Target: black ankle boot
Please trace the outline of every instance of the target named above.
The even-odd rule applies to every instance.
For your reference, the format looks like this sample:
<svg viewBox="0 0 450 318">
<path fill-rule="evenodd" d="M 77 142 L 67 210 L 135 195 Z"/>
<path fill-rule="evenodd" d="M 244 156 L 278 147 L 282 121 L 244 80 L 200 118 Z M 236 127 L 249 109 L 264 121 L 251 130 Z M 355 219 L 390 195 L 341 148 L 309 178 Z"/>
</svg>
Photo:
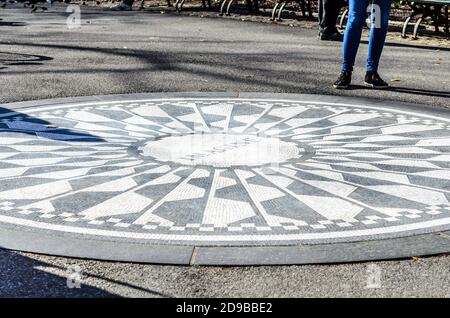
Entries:
<svg viewBox="0 0 450 318">
<path fill-rule="evenodd" d="M 342 71 L 338 79 L 333 85 L 334 88 L 339 89 L 346 89 L 350 86 L 351 80 L 352 72 L 346 71 Z"/>
<path fill-rule="evenodd" d="M 389 86 L 386 82 L 382 80 L 377 71 L 369 71 L 366 73 L 365 80 L 365 84 L 374 88 L 383 89 L 388 87 Z"/>
</svg>

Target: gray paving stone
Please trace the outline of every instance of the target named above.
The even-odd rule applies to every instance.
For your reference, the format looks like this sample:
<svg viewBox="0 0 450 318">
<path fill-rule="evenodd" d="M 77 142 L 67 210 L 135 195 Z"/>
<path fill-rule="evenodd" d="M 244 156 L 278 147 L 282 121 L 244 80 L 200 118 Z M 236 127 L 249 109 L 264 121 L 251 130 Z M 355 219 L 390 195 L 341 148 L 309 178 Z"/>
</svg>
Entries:
<svg viewBox="0 0 450 318">
<path fill-rule="evenodd" d="M 391 259 L 399 259 L 413 256 L 424 255 L 433 255 L 450 252 L 450 246 L 449 237 L 444 237 L 437 234 L 428 234 L 411 237 L 383 240 L 348 243 L 340 243 L 321 245 L 287 246 L 269 247 L 200 247 L 196 248 L 191 264 L 196 265 L 252 265 L 317 264 L 351 262 Z"/>
<path fill-rule="evenodd" d="M 189 265 L 191 260 L 194 247 L 186 246 L 142 244 L 117 240 L 113 241 L 86 236 L 78 237 L 67 235 L 58 236 L 53 233 L 38 231 L 31 231 L 21 228 L 10 229 L 0 225 L 0 247 L 28 252 L 36 252 L 40 254 L 59 255 L 71 257 L 117 261 L 140 262 L 146 263 L 165 264 Z"/>
</svg>

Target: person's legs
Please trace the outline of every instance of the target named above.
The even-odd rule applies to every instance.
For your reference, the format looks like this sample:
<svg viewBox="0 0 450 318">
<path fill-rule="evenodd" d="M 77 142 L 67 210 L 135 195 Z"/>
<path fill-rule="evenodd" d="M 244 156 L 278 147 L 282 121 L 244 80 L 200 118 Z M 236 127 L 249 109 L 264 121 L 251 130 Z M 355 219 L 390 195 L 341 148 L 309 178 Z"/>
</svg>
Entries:
<svg viewBox="0 0 450 318">
<path fill-rule="evenodd" d="M 318 17 L 319 27 L 319 31 L 322 31 L 322 25 L 324 24 L 323 15 L 324 0 L 319 0 L 318 3 Z"/>
<path fill-rule="evenodd" d="M 374 3 L 377 7 L 372 8 L 375 14 L 372 14 L 371 21 L 371 29 L 368 49 L 367 70 L 369 72 L 377 72 L 381 55 L 383 50 L 384 45 L 388 28 L 391 0 L 374 0 Z"/>
<path fill-rule="evenodd" d="M 365 79 L 365 84 L 375 88 L 386 88 L 390 85 L 383 80 L 381 78 L 378 73 L 378 68 L 381 55 L 384 45 L 388 28 L 391 0 L 373 0 L 371 23 L 371 28 L 368 51 L 367 68 Z"/>
<path fill-rule="evenodd" d="M 340 6 L 340 0 L 319 0 L 319 28 L 322 33 L 331 34 L 337 33 L 338 31 L 336 27 L 336 21 L 339 14 Z"/>
<path fill-rule="evenodd" d="M 356 57 L 359 46 L 363 28 L 365 23 L 366 17 L 366 10 L 370 0 L 349 0 L 349 15 L 347 24 L 344 36 L 342 72 L 352 72 Z"/>
</svg>

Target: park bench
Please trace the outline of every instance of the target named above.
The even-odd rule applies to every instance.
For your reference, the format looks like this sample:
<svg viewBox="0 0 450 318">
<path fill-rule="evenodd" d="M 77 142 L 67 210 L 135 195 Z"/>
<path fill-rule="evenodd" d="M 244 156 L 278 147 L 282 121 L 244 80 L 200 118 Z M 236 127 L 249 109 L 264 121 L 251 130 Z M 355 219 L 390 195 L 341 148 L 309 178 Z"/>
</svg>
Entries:
<svg viewBox="0 0 450 318">
<path fill-rule="evenodd" d="M 237 0 L 222 0 L 221 2 L 219 15 L 230 15 L 230 13 L 231 5 Z M 254 12 L 259 10 L 259 4 L 258 0 L 245 0 L 245 3 L 247 7 L 250 12 Z"/>
<path fill-rule="evenodd" d="M 402 35 L 404 37 L 406 37 L 407 29 L 410 24 L 412 19 L 418 17 L 415 23 L 414 22 L 413 38 L 417 40 L 417 34 L 421 23 L 427 18 L 431 18 L 432 22 L 435 27 L 436 32 L 439 32 L 439 25 L 442 24 L 444 25 L 445 32 L 448 36 L 449 32 L 449 20 L 448 22 L 449 15 L 448 13 L 450 5 L 450 0 L 416 0 L 414 1 L 402 1 L 402 3 L 407 5 L 411 8 L 412 12 L 406 19 L 403 26 Z"/>
<path fill-rule="evenodd" d="M 306 12 L 311 18 L 313 14 L 312 9 L 312 4 L 313 0 L 278 0 L 274 6 L 272 13 L 272 20 L 275 20 L 275 16 L 281 21 L 281 15 L 285 7 L 289 3 L 296 2 L 299 6 L 302 12 L 303 16 L 306 16 Z M 230 15 L 230 10 L 232 6 L 238 0 L 222 0 L 220 4 L 220 9 L 219 13 L 222 17 L 222 15 Z M 257 12 L 259 9 L 259 0 L 245 0 L 245 4 L 250 12 Z M 175 4 L 175 8 L 177 11 L 181 11 L 184 3 L 187 0 L 176 0 Z M 211 8 L 211 0 L 202 0 L 202 4 L 204 8 L 208 7 Z M 142 0 L 142 5 L 143 3 L 144 0 Z"/>
<path fill-rule="evenodd" d="M 312 3 L 316 0 L 277 0 L 272 11 L 272 15 L 271 19 L 273 22 L 276 18 L 281 22 L 281 15 L 287 4 L 294 2 L 298 4 L 304 17 L 308 13 L 309 17 L 313 17 Z M 230 10 L 233 4 L 239 0 L 221 0 L 220 6 L 219 15 L 230 15 Z M 259 0 L 245 0 L 245 4 L 250 12 L 257 12 L 259 9 Z M 176 11 L 180 12 L 181 11 L 186 0 L 175 0 L 175 7 Z M 211 8 L 211 0 L 202 0 L 202 4 L 203 8 Z M 143 8 L 144 0 L 141 0 L 141 8 Z M 170 1 L 171 0 L 167 0 L 169 6 L 171 6 Z"/>
<path fill-rule="evenodd" d="M 414 24 L 413 37 L 415 39 L 417 39 L 417 34 L 421 23 L 427 18 L 431 18 L 437 33 L 439 30 L 439 24 L 444 24 L 445 32 L 448 36 L 449 32 L 448 12 L 450 5 L 450 0 L 416 0 L 414 1 L 402 1 L 401 3 L 409 6 L 411 10 L 411 14 L 407 17 L 403 25 L 402 33 L 402 37 L 406 37 L 407 29 L 410 24 L 411 26 L 411 20 L 415 18 L 420 15 Z M 339 25 L 341 29 L 343 29 L 348 15 L 348 7 L 346 7 L 341 15 Z"/>
<path fill-rule="evenodd" d="M 185 0 L 176 0 L 174 5 L 177 12 L 181 12 L 183 6 L 185 2 Z M 212 4 L 211 5 L 211 0 L 202 0 L 202 4 L 203 8 L 206 8 L 208 4 L 208 8 L 211 8 Z M 170 4 L 170 0 L 167 0 L 169 8 L 171 6 Z M 142 0 L 143 2 L 145 1 L 143 0 Z"/>
<path fill-rule="evenodd" d="M 281 21 L 281 16 L 283 11 L 285 7 L 288 3 L 296 2 L 299 5 L 302 12 L 303 16 L 306 16 L 306 12 L 308 12 L 309 17 L 313 17 L 312 6 L 312 1 L 310 0 L 278 0 L 274 7 L 272 11 L 272 15 L 271 20 L 274 21 L 276 16 L 278 21 Z"/>
<path fill-rule="evenodd" d="M 283 11 L 287 4 L 294 2 L 298 4 L 302 12 L 303 16 L 306 16 L 306 11 L 311 18 L 313 13 L 312 10 L 312 4 L 313 0 L 278 0 L 274 6 L 272 13 L 271 20 L 274 21 L 276 17 L 281 22 L 281 16 Z M 220 15 L 230 15 L 230 11 L 231 5 L 237 0 L 223 0 L 220 7 Z M 246 4 L 249 10 L 254 12 L 259 10 L 259 4 L 258 0 L 246 0 Z"/>
</svg>

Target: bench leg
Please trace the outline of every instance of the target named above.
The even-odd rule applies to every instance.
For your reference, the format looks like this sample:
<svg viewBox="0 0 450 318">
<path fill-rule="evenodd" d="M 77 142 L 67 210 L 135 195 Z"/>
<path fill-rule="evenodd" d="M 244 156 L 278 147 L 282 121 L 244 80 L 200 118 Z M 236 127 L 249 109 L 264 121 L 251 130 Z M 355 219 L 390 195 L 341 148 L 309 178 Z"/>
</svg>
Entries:
<svg viewBox="0 0 450 318">
<path fill-rule="evenodd" d="M 274 7 L 272 11 L 271 20 L 272 21 L 276 20 L 275 19 L 275 17 L 278 7 L 280 4 L 281 3 L 277 2 Z"/>
<path fill-rule="evenodd" d="M 313 16 L 313 11 L 312 9 L 311 0 L 308 0 L 307 3 L 307 9 L 309 17 L 312 18 Z"/>
<path fill-rule="evenodd" d="M 435 9 L 435 12 L 432 17 L 433 23 L 435 28 L 435 32 L 438 33 L 439 31 L 439 26 L 440 14 L 441 8 L 437 9 Z"/>
<path fill-rule="evenodd" d="M 449 33 L 449 11 L 450 7 L 449 6 L 445 6 L 444 8 L 445 12 L 444 16 L 445 22 L 445 31 L 446 35 L 449 35 L 450 31 Z"/>
<path fill-rule="evenodd" d="M 298 1 L 299 4 L 301 9 L 302 15 L 304 18 L 306 15 L 306 9 L 303 1 Z"/>
<path fill-rule="evenodd" d="M 253 12 L 253 4 L 251 0 L 246 0 L 245 3 L 247 7 L 247 9 L 251 12 Z"/>
<path fill-rule="evenodd" d="M 411 16 L 410 16 L 405 20 L 402 30 L 402 37 L 404 38 L 408 37 L 406 36 L 407 30 L 407 26 L 408 28 L 411 18 Z"/>
<path fill-rule="evenodd" d="M 186 0 L 181 0 L 179 8 L 180 12 L 182 11 L 182 8 Z"/>
<path fill-rule="evenodd" d="M 287 2 L 283 2 L 278 11 L 277 21 L 282 21 L 281 16 L 285 6 L 287 5 Z"/>
<path fill-rule="evenodd" d="M 176 0 L 175 7 L 175 8 L 177 12 L 181 12 L 182 10 L 182 8 L 184 4 L 185 0 Z"/>
<path fill-rule="evenodd" d="M 254 0 L 253 3 L 253 5 L 255 12 L 259 12 L 259 4 L 258 0 Z"/>
<path fill-rule="evenodd" d="M 219 13 L 220 16 L 223 16 L 226 3 L 227 3 L 227 0 L 222 0 Z"/>
<path fill-rule="evenodd" d="M 418 39 L 417 35 L 418 31 L 420 25 L 423 20 L 423 17 L 420 17 L 415 24 L 413 34 L 413 39 Z"/>
<path fill-rule="evenodd" d="M 345 20 L 346 19 L 349 12 L 349 9 L 345 9 L 341 16 L 339 24 L 339 28 L 342 29 L 344 28 L 344 24 Z"/>
<path fill-rule="evenodd" d="M 230 11 L 231 6 L 234 2 L 236 0 L 229 0 L 227 7 L 226 13 L 224 13 L 228 16 L 230 15 L 229 11 Z"/>
</svg>

